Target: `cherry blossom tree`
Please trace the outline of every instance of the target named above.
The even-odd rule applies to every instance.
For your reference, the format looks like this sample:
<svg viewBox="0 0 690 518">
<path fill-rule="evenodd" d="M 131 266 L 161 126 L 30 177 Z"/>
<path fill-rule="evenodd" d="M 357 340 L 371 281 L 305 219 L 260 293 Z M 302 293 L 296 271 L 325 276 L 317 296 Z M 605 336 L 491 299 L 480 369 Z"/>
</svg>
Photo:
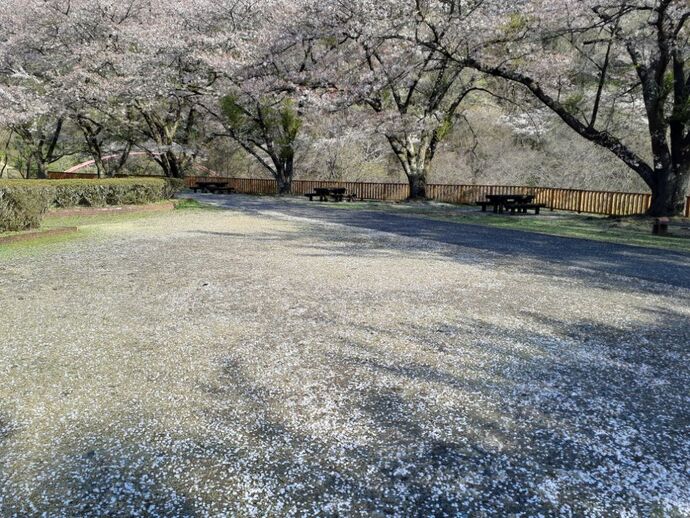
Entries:
<svg viewBox="0 0 690 518">
<path fill-rule="evenodd" d="M 690 179 L 690 79 L 688 68 L 690 7 L 684 0 L 462 0 L 296 0 L 2 0 L 0 10 L 0 123 L 11 130 L 31 171 L 43 177 L 49 165 L 68 153 L 90 153 L 100 174 L 107 174 L 103 154 L 121 154 L 120 166 L 134 147 L 147 153 L 167 176 L 183 176 L 205 147 L 211 135 L 224 134 L 234 139 L 276 178 L 284 191 L 293 177 L 301 111 L 317 109 L 325 113 L 355 106 L 359 129 L 383 134 L 409 181 L 412 197 L 424 197 L 429 170 L 440 143 L 462 116 L 462 104 L 476 92 L 496 94 L 496 78 L 518 86 L 559 117 L 579 135 L 614 154 L 645 181 L 653 193 L 651 215 L 676 215 L 682 208 Z M 649 144 L 639 147 L 629 135 L 646 126 Z"/>
<path fill-rule="evenodd" d="M 308 55 L 300 38 L 294 39 L 290 33 L 291 26 L 300 15 L 300 2 L 281 0 L 267 0 L 245 11 L 242 28 L 245 38 L 237 44 L 232 57 L 224 53 L 207 54 L 207 60 L 220 79 L 205 104 L 209 117 L 220 127 L 213 133 L 213 137 L 229 137 L 254 159 L 276 180 L 279 194 L 289 194 L 295 170 L 295 161 L 298 139 L 302 125 L 300 101 L 303 96 L 294 80 L 294 75 L 304 68 L 304 60 Z"/>
<path fill-rule="evenodd" d="M 127 0 L 123 2 L 112 0 L 7 0 L 0 12 L 1 25 L 11 28 L 0 42 L 0 95 L 5 100 L 3 113 L 6 125 L 25 124 L 31 127 L 42 117 L 56 117 L 74 123 L 83 133 L 85 146 L 101 171 L 106 138 L 123 141 L 123 158 L 132 144 L 141 149 L 160 165 L 165 175 L 178 177 L 183 175 L 199 151 L 199 100 L 211 90 L 217 78 L 208 56 L 222 56 L 226 63 L 238 61 L 243 52 L 237 42 L 247 35 L 240 30 L 242 22 L 252 14 L 252 2 L 241 0 Z"/>
<path fill-rule="evenodd" d="M 579 135 L 613 153 L 644 180 L 652 192 L 651 216 L 679 215 L 682 211 L 690 179 L 690 75 L 687 69 L 690 55 L 690 7 L 685 0 L 534 0 L 515 3 L 493 1 L 451 2 L 433 12 L 420 10 L 415 40 L 479 71 L 520 84 L 540 102 L 556 114 Z M 629 123 L 642 120 L 648 129 L 649 149 L 635 149 L 626 138 L 631 132 Z M 463 8 L 473 10 L 470 24 L 438 17 L 438 10 Z M 483 36 L 471 45 L 457 45 L 468 31 Z"/>
<path fill-rule="evenodd" d="M 0 25 L 5 28 L 0 41 L 0 119 L 18 140 L 16 144 L 22 157 L 26 176 L 34 174 L 40 178 L 47 177 L 47 167 L 69 152 L 63 144 L 62 138 L 68 116 L 65 104 L 64 89 L 60 86 L 66 70 L 70 69 L 73 58 L 55 38 L 59 24 L 60 13 L 50 8 L 45 10 L 39 3 L 31 1 L 25 3 L 9 0 L 0 5 Z M 42 24 L 31 25 L 40 19 Z M 63 66 L 57 67 L 56 62 Z"/>
<path fill-rule="evenodd" d="M 127 152 L 130 143 L 148 154 L 168 177 L 183 177 L 199 151 L 197 136 L 197 101 L 213 80 L 207 68 L 197 55 L 201 40 L 206 38 L 204 31 L 195 32 L 198 22 L 194 15 L 204 15 L 201 2 L 162 2 L 155 0 L 132 0 L 124 12 L 113 4 L 103 10 L 103 4 L 91 3 L 90 8 L 98 13 L 109 28 L 106 38 L 97 42 L 100 51 L 91 62 L 89 70 L 85 72 L 96 94 L 90 103 L 101 112 L 101 119 L 109 120 L 111 126 L 119 129 L 115 134 L 127 136 L 123 153 Z M 83 114 L 78 120 L 83 123 Z"/>
<path fill-rule="evenodd" d="M 247 0 L 204 0 L 184 1 L 146 0 L 151 7 L 122 33 L 128 43 L 122 54 L 121 105 L 128 106 L 133 114 L 134 129 L 140 136 L 136 144 L 146 151 L 168 176 L 182 177 L 202 150 L 213 122 L 218 120 L 220 100 L 227 95 L 229 89 L 239 92 L 236 99 L 257 101 L 247 113 L 257 114 L 256 106 L 266 104 L 259 94 L 260 82 L 241 72 L 269 54 L 270 41 L 279 25 L 272 22 L 289 12 L 289 2 L 274 0 L 258 3 Z M 241 132 L 235 127 L 231 135 L 251 133 L 251 126 L 256 117 L 246 119 L 248 129 Z M 284 159 L 285 168 L 290 168 L 288 178 L 292 176 L 290 161 Z M 286 177 L 285 171 L 280 171 L 278 177 Z M 153 77 L 147 72 L 151 70 L 157 71 Z M 137 49 L 132 60 L 132 48 Z"/>
<path fill-rule="evenodd" d="M 46 166 L 62 156 L 55 151 L 61 149 L 64 134 L 82 133 L 81 146 L 71 138 L 71 153 L 84 152 L 91 154 L 99 174 L 104 173 L 103 153 L 113 145 L 121 144 L 112 111 L 118 108 L 113 58 L 117 40 L 117 27 L 121 27 L 141 11 L 141 5 L 134 0 L 126 4 L 85 0 L 68 2 L 52 1 L 45 2 L 8 0 L 0 12 L 3 26 L 10 27 L 0 45 L 0 94 L 4 99 L 3 121 L 21 140 L 22 146 L 34 150 L 32 164 L 39 177 L 45 176 Z M 132 143 L 127 140 L 121 160 L 114 163 L 122 167 Z"/>
<path fill-rule="evenodd" d="M 421 45 L 415 40 L 416 22 L 419 7 L 416 2 L 365 2 L 353 0 L 315 5 L 309 15 L 309 20 L 319 20 L 311 26 L 313 46 L 312 52 L 314 64 L 309 70 L 311 84 L 324 89 L 345 104 L 356 104 L 369 110 L 367 123 L 369 128 L 384 135 L 408 179 L 411 198 L 425 198 L 427 179 L 434 156 L 440 143 L 448 134 L 456 123 L 457 113 L 462 103 L 472 92 L 487 91 L 485 87 L 476 83 L 477 73 L 449 55 L 440 52 L 428 45 Z"/>
</svg>

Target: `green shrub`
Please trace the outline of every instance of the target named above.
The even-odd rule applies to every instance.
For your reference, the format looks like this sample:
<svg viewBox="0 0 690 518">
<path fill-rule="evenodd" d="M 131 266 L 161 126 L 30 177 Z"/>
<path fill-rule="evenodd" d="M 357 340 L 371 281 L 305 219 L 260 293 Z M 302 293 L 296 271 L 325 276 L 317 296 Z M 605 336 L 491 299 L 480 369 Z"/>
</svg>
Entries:
<svg viewBox="0 0 690 518">
<path fill-rule="evenodd" d="M 170 199 L 184 186 L 182 180 L 157 178 L 122 178 L 124 179 L 84 180 L 80 179 L 70 180 L 0 180 L 0 230 L 21 230 L 38 226 L 42 216 L 48 208 L 97 207 L 146 204 Z"/>
<path fill-rule="evenodd" d="M 91 207 L 99 207 L 123 205 L 134 205 L 152 203 L 172 198 L 181 187 L 181 181 L 158 178 L 137 178 L 135 179 L 84 180 L 59 180 L 49 181 L 48 184 L 54 191 L 52 206 L 59 208 L 66 208 L 82 206 Z"/>
<path fill-rule="evenodd" d="M 43 188 L 20 187 L 6 188 L 0 187 L 0 232 L 9 231 L 20 231 L 38 227 L 44 214 L 49 207 L 51 198 L 50 190 Z"/>
</svg>

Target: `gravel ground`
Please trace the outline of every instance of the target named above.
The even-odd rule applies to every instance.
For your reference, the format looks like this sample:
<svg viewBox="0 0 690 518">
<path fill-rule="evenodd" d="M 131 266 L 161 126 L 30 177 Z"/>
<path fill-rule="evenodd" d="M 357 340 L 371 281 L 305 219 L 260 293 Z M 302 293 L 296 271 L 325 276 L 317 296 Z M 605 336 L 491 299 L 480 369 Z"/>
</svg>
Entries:
<svg viewBox="0 0 690 518">
<path fill-rule="evenodd" d="M 616 244 L 598 241 L 552 236 L 531 232 L 436 220 L 421 217 L 407 216 L 379 210 L 343 210 L 349 204 L 327 204 L 313 203 L 297 198 L 262 198 L 242 196 L 218 196 L 198 194 L 192 196 L 200 201 L 251 214 L 265 214 L 269 211 L 286 212 L 290 215 L 347 225 L 353 227 L 388 232 L 404 237 L 421 238 L 438 243 L 470 247 L 479 251 L 493 252 L 509 258 L 516 258 L 515 265 L 524 269 L 535 264 L 524 259 L 537 259 L 540 271 L 553 265 L 552 274 L 560 276 L 565 268 L 569 275 L 579 274 L 594 281 L 604 276 L 623 276 L 690 289 L 690 254 L 686 253 Z M 421 203 L 420 208 L 445 206 L 437 203 Z M 458 209 L 478 215 L 476 206 Z"/>
<path fill-rule="evenodd" d="M 447 238 L 430 228 L 412 235 L 410 219 L 388 216 L 384 233 L 377 215 L 353 221 L 302 204 L 236 197 L 229 211 L 185 211 L 110 225 L 84 239 L 0 259 L 0 511 L 0 516 L 679 516 L 690 516 L 690 319 L 687 256 L 666 254 L 658 260 L 678 269 L 677 281 L 654 274 L 634 275 L 638 258 L 623 248 L 598 250 L 595 261 L 574 263 L 538 253 L 520 254 L 526 235 L 501 231 L 498 249 Z"/>
</svg>

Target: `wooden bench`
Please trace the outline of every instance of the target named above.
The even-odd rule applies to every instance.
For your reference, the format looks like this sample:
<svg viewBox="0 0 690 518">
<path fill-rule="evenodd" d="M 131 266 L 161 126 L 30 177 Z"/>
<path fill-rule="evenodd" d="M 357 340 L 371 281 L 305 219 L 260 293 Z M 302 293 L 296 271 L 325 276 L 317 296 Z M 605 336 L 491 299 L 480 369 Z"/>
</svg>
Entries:
<svg viewBox="0 0 690 518">
<path fill-rule="evenodd" d="M 347 189 L 343 188 L 315 188 L 313 192 L 304 194 L 304 196 L 308 197 L 310 201 L 314 201 L 314 198 L 318 197 L 319 201 L 324 202 L 331 200 L 335 202 L 341 202 L 347 199 L 348 202 L 356 200 L 358 196 L 354 193 L 347 193 Z"/>
<path fill-rule="evenodd" d="M 542 204 L 526 203 L 514 203 L 512 204 L 507 204 L 506 207 L 510 212 L 512 216 L 517 213 L 523 214 L 527 214 L 527 210 L 534 210 L 535 215 L 539 215 L 541 209 L 547 206 Z"/>
<path fill-rule="evenodd" d="M 236 192 L 236 188 L 229 186 L 219 186 L 221 187 L 217 187 L 212 191 L 216 194 L 232 194 Z"/>
<path fill-rule="evenodd" d="M 314 192 L 310 193 L 306 193 L 305 196 L 309 198 L 309 201 L 313 201 L 315 197 L 319 197 L 319 201 L 323 202 L 328 201 L 328 194 L 325 194 L 321 192 Z"/>
<path fill-rule="evenodd" d="M 347 191 L 345 188 L 332 188 L 334 189 L 330 189 L 330 195 L 333 199 L 333 201 L 338 202 L 342 202 L 344 199 L 346 195 Z"/>
<path fill-rule="evenodd" d="M 202 193 L 203 192 L 217 194 L 230 194 L 236 192 L 235 188 L 230 186 L 227 182 L 198 182 L 190 187 L 196 194 L 200 189 Z"/>
<path fill-rule="evenodd" d="M 534 203 L 535 196 L 527 194 L 504 194 L 500 195 L 487 195 L 486 200 L 476 202 L 476 205 L 482 207 L 482 212 L 486 212 L 488 206 L 493 207 L 493 212 L 497 214 L 501 214 L 507 211 L 511 214 L 527 214 L 529 210 L 533 210 L 536 216 L 539 214 L 541 209 L 546 207 L 546 205 Z"/>
</svg>

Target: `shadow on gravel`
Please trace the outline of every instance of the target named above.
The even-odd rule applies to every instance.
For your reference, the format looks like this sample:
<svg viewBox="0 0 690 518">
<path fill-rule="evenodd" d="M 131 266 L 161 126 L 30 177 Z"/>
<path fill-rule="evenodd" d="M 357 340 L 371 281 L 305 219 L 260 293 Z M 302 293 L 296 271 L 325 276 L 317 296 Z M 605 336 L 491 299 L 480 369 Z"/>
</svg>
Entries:
<svg viewBox="0 0 690 518">
<path fill-rule="evenodd" d="M 6 413 L 0 412 L 0 448 L 2 448 L 6 442 L 13 434 L 13 429 L 10 418 Z"/>
<path fill-rule="evenodd" d="M 550 330 L 543 334 L 498 327 L 474 335 L 468 330 L 480 328 L 480 322 L 464 321 L 457 332 L 445 322 L 417 330 L 419 348 L 438 341 L 437 334 L 445 334 L 446 344 L 436 362 L 418 363 L 409 358 L 398 358 L 364 343 L 350 342 L 323 355 L 323 362 L 343 375 L 336 384 L 320 385 L 318 394 L 327 405 L 330 397 L 348 402 L 336 418 L 366 432 L 357 443 L 347 432 L 341 440 L 325 430 L 319 435 L 299 425 L 299 407 L 286 404 L 292 399 L 277 386 L 266 386 L 246 374 L 246 366 L 235 360 L 225 363 L 217 396 L 244 400 L 252 416 L 246 426 L 254 430 L 257 451 L 273 452 L 251 468 L 255 479 L 270 495 L 277 491 L 288 507 L 300 510 L 330 509 L 332 513 L 379 513 L 410 516 L 473 514 L 503 515 L 520 512 L 527 515 L 636 513 L 646 515 L 690 504 L 690 480 L 684 466 L 690 449 L 686 440 L 690 419 L 685 393 L 689 380 L 688 372 L 677 367 L 688 362 L 688 322 L 682 313 L 659 312 L 650 326 L 619 329 L 589 322 L 571 323 L 533 319 Z M 459 351 L 460 335 L 474 339 Z"/>
<path fill-rule="evenodd" d="M 52 514 L 58 516 L 193 516 L 248 515 L 401 516 L 614 515 L 627 514 L 647 516 L 675 509 L 680 513 L 690 505 L 690 479 L 687 468 L 690 409 L 687 404 L 689 323 L 681 312 L 658 311 L 648 325 L 620 329 L 585 321 L 564 322 L 528 316 L 543 332 L 493 326 L 469 318 L 459 322 L 430 322 L 414 327 L 410 350 L 402 357 L 351 335 L 333 338 L 332 348 L 306 353 L 297 348 L 289 350 L 313 376 L 306 380 L 283 368 L 286 358 L 276 353 L 267 329 L 257 357 L 244 359 L 235 355 L 219 359 L 217 381 L 189 388 L 204 393 L 210 402 L 198 412 L 204 421 L 203 434 L 193 427 L 167 431 L 148 427 L 138 416 L 123 416 L 124 422 L 141 423 L 123 431 L 120 422 L 80 441 L 90 445 L 41 465 L 42 478 L 29 481 L 33 502 L 15 496 L 2 478 L 0 512 L 3 516 Z M 260 377 L 249 374 L 258 358 L 261 362 Z"/>
<path fill-rule="evenodd" d="M 174 462 L 175 454 L 155 444 L 155 438 L 143 434 L 136 438 L 112 432 L 122 423 L 114 422 L 99 435 L 90 430 L 80 437 L 81 446 L 73 452 L 52 451 L 52 457 L 33 466 L 22 465 L 19 473 L 0 473 L 0 517 L 54 516 L 59 517 L 122 517 L 139 516 L 162 517 L 188 517 L 203 516 L 186 493 L 189 487 L 182 487 L 170 473 L 170 462 Z M 0 469 L 7 459 L 8 452 L 0 456 Z M 160 469 L 166 465 L 168 476 L 164 476 Z M 136 416 L 122 416 L 130 423 Z M 33 469 L 38 470 L 38 476 L 31 475 Z"/>
<path fill-rule="evenodd" d="M 207 199 L 227 208 L 269 218 L 293 217 L 317 220 L 321 222 L 342 224 L 353 229 L 381 231 L 402 237 L 423 239 L 444 245 L 463 247 L 479 253 L 502 257 L 528 269 L 532 268 L 547 275 L 574 278 L 617 285 L 622 282 L 606 277 L 613 275 L 676 287 L 690 289 L 690 255 L 669 251 L 544 235 L 535 233 L 431 220 L 379 212 L 335 209 L 322 205 L 310 205 L 280 198 L 239 196 L 223 197 L 214 196 Z M 328 231 L 311 227 L 304 237 L 328 240 Z M 637 285 L 634 291 L 658 291 L 657 287 L 650 285 Z M 536 266 L 521 265 L 526 259 L 538 262 Z"/>
<path fill-rule="evenodd" d="M 314 433 L 305 414 L 302 428 L 299 409 L 280 385 L 265 385 L 247 375 L 246 365 L 234 360 L 225 363 L 217 396 L 246 401 L 251 417 L 245 425 L 255 430 L 256 450 L 273 452 L 251 467 L 253 476 L 269 495 L 278 492 L 288 507 L 300 510 L 330 509 L 330 515 L 356 513 L 410 516 L 541 514 L 614 515 L 626 512 L 645 515 L 690 505 L 690 478 L 685 468 L 690 449 L 686 439 L 690 426 L 690 411 L 685 400 L 690 375 L 677 367 L 688 363 L 688 321 L 682 313 L 662 312 L 648 326 L 619 329 L 588 322 L 534 321 L 550 329 L 542 335 L 501 326 L 489 329 L 474 321 L 461 322 L 457 332 L 446 323 L 435 322 L 412 339 L 421 348 L 429 348 L 443 333 L 445 345 L 433 361 L 418 363 L 411 352 L 404 359 L 352 339 L 323 353 L 323 363 L 343 377 L 322 384 L 314 395 L 329 409 L 329 401 L 348 401 L 333 419 L 342 423 L 343 437 L 325 429 L 323 434 Z M 363 430 L 360 437 L 346 432 L 348 428 Z"/>
<path fill-rule="evenodd" d="M 341 231 L 305 222 L 299 232 L 276 231 L 250 237 L 256 242 L 292 244 L 300 250 L 296 254 L 311 257 L 336 257 L 381 258 L 395 253 L 412 254 L 434 253 L 434 261 L 440 258 L 449 261 L 489 268 L 498 266 L 515 268 L 523 273 L 543 276 L 562 281 L 575 280 L 585 282 L 591 287 L 607 290 L 615 289 L 624 293 L 640 293 L 657 294 L 666 293 L 669 287 L 690 289 L 690 258 L 683 264 L 684 257 L 672 257 L 641 255 L 638 248 L 629 247 L 612 255 L 602 255 L 606 248 L 591 254 L 584 246 L 575 253 L 564 250 L 561 243 L 553 242 L 551 237 L 530 234 L 529 242 L 545 247 L 548 242 L 552 253 L 571 254 L 567 257 L 541 256 L 533 250 L 529 254 L 517 250 L 500 252 L 484 244 L 474 246 L 470 243 L 450 244 L 446 241 L 431 239 L 438 246 L 429 246 L 428 235 L 422 239 L 400 239 L 399 235 L 391 234 L 387 236 L 369 234 L 370 228 L 363 234 L 345 234 Z M 234 239 L 247 239 L 247 235 L 232 233 L 195 231 L 191 234 Z M 513 246 L 514 238 L 512 230 L 510 236 L 501 236 L 502 247 L 508 249 Z M 486 229 L 481 227 L 469 226 L 476 235 Z M 690 299 L 690 293 L 677 292 L 680 299 Z M 454 225 L 452 232 L 462 232 L 465 225 Z M 591 242 L 585 241 L 586 245 L 592 247 Z"/>
<path fill-rule="evenodd" d="M 40 463 L 22 480 L 4 469 L 16 453 L 7 449 L 2 427 L 10 421 L 0 414 L 0 516 L 250 516 L 511 516 L 562 516 L 674 515 L 682 516 L 690 507 L 690 475 L 688 471 L 690 420 L 687 389 L 690 384 L 690 323 L 685 312 L 650 310 L 648 322 L 620 328 L 583 320 L 559 321 L 534 313 L 521 313 L 522 325 L 499 326 L 468 317 L 457 321 L 417 321 L 397 337 L 397 331 L 360 323 L 353 311 L 337 323 L 310 316 L 291 324 L 273 320 L 274 325 L 304 325 L 311 334 L 330 337 L 326 343 L 283 344 L 275 327 L 253 329 L 251 354 L 239 355 L 230 350 L 217 360 L 217 378 L 203 384 L 189 379 L 189 393 L 203 394 L 204 407 L 194 409 L 194 420 L 177 422 L 175 430 L 163 429 L 133 408 L 103 428 L 73 434 L 80 446 L 54 452 L 49 443 Z M 376 258 L 391 252 L 425 253 L 425 242 L 356 235 L 351 237 L 308 223 L 302 233 L 277 233 L 256 238 L 293 243 L 300 253 Z M 602 270 L 572 271 L 565 260 L 540 259 L 534 263 L 515 262 L 524 271 L 552 275 L 564 280 L 582 278 L 599 286 L 644 293 L 654 289 L 631 280 L 609 279 Z M 436 253 L 445 260 L 483 264 L 497 259 L 487 252 L 439 249 Z M 202 232 L 208 238 L 235 240 L 246 235 Z"/>
</svg>

